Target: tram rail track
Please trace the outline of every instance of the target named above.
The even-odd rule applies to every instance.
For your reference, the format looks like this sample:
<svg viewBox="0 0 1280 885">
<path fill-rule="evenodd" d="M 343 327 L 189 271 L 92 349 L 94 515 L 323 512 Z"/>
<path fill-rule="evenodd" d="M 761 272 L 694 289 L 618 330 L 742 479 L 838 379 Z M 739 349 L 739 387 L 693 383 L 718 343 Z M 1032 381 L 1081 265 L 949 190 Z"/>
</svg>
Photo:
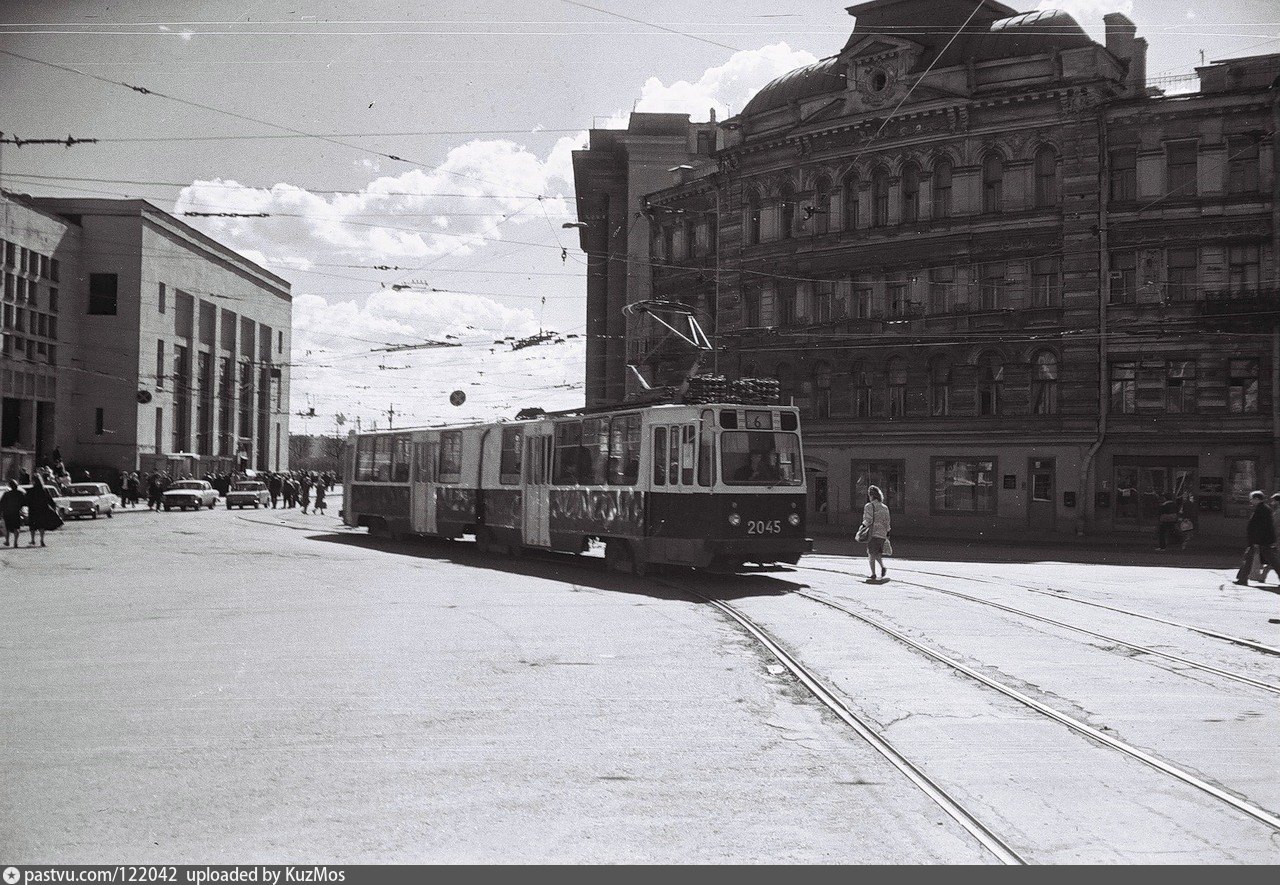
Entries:
<svg viewBox="0 0 1280 885">
<path fill-rule="evenodd" d="M 950 589 L 903 579 L 895 579 L 897 583 L 944 594 L 956 598 L 997 609 L 1011 614 L 1079 633 L 1123 647 L 1139 653 L 1172 661 L 1197 670 L 1275 694 L 1280 694 L 1280 685 L 1268 682 L 1189 658 L 1130 641 L 1019 608 Z M 799 565 L 799 569 L 852 577 L 856 577 L 855 573 L 815 566 Z"/>
</svg>

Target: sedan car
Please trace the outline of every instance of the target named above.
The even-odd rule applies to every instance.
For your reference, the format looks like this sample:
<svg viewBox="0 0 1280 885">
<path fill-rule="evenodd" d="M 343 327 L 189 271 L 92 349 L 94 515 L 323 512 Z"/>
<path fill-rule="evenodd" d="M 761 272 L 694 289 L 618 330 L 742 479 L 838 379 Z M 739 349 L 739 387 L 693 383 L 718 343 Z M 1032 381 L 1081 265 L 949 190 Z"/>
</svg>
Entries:
<svg viewBox="0 0 1280 885">
<path fill-rule="evenodd" d="M 225 497 L 227 510 L 235 507 L 244 508 L 250 506 L 256 509 L 269 503 L 269 492 L 265 483 L 253 481 L 242 481 L 234 484 Z"/>
<path fill-rule="evenodd" d="M 174 509 L 189 509 L 198 510 L 202 507 L 212 508 L 216 505 L 219 495 L 209 482 L 201 480 L 183 480 L 173 483 L 163 494 L 163 506 L 166 511 Z"/>
<path fill-rule="evenodd" d="M 70 486 L 65 494 L 55 499 L 61 515 L 79 518 L 90 517 L 96 519 L 100 514 L 111 518 L 115 509 L 120 505 L 120 500 L 105 483 L 75 483 Z"/>
</svg>

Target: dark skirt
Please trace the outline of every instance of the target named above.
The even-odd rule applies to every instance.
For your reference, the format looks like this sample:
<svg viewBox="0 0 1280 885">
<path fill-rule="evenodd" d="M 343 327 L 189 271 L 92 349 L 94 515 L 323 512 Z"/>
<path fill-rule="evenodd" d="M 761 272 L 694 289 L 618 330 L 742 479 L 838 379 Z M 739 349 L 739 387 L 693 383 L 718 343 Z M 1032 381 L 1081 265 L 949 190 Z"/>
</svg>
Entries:
<svg viewBox="0 0 1280 885">
<path fill-rule="evenodd" d="M 55 506 L 51 501 L 37 503 L 29 502 L 29 524 L 32 529 L 42 531 L 51 531 L 59 528 L 64 524 Z"/>
<path fill-rule="evenodd" d="M 19 531 L 21 527 L 21 513 L 5 513 L 2 517 L 4 526 L 6 532 L 14 533 Z"/>
</svg>

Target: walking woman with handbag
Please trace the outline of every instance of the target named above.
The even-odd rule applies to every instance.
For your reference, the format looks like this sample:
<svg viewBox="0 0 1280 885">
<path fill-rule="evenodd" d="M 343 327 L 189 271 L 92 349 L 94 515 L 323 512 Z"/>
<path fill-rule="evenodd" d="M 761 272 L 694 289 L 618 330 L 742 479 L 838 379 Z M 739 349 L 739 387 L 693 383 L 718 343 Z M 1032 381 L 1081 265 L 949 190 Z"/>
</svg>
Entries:
<svg viewBox="0 0 1280 885">
<path fill-rule="evenodd" d="M 887 579 L 887 569 L 884 564 L 883 557 L 892 553 L 888 538 L 890 527 L 890 512 L 883 499 L 883 494 L 880 488 L 871 484 L 867 489 L 868 501 L 864 508 L 863 521 L 856 535 L 857 541 L 868 544 L 867 553 L 871 575 L 866 582 L 871 583 Z M 878 580 L 876 575 L 876 566 L 878 562 L 882 571 Z"/>
</svg>

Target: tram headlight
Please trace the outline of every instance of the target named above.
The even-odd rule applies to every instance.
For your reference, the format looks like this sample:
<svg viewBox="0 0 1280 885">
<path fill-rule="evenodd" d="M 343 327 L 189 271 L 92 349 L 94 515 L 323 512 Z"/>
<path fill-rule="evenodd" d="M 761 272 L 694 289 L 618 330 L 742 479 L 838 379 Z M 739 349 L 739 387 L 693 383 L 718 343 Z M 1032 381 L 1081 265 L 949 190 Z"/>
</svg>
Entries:
<svg viewBox="0 0 1280 885">
<path fill-rule="evenodd" d="M 728 517 L 728 521 L 731 526 L 736 527 L 740 525 L 741 519 L 738 513 L 731 513 Z"/>
<path fill-rule="evenodd" d="M 801 520 L 798 513 L 793 513 L 788 516 L 788 523 L 794 527 L 799 525 Z"/>
</svg>

